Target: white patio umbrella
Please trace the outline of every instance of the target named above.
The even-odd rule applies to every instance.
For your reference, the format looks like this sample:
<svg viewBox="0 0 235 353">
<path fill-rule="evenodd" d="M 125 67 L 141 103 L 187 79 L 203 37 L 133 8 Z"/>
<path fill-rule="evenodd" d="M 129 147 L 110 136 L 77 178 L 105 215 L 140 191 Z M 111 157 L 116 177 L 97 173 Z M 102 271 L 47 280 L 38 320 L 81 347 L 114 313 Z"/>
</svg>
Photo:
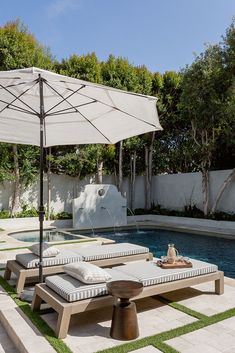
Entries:
<svg viewBox="0 0 235 353">
<path fill-rule="evenodd" d="M 40 243 L 39 278 L 43 282 L 42 261 L 43 227 L 44 214 L 43 197 L 43 151 L 44 147 L 59 145 L 100 143 L 105 144 L 113 144 L 126 138 L 152 131 L 161 130 L 156 107 L 156 97 L 146 96 L 128 92 L 72 78 L 36 68 L 29 68 L 16 70 L 0 72 L 0 141 L 18 144 L 26 144 L 40 146 L 40 186 L 39 207 Z"/>
</svg>

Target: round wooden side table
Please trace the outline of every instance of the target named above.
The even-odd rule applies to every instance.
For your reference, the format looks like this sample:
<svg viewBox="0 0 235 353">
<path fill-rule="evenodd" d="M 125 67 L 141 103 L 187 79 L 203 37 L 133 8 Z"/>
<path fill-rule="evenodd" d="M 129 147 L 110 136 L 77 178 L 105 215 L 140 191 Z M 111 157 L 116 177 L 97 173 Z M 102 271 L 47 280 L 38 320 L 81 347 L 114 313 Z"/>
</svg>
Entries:
<svg viewBox="0 0 235 353">
<path fill-rule="evenodd" d="M 138 323 L 137 319 L 136 306 L 134 302 L 130 302 L 130 298 L 138 296 L 142 292 L 143 288 L 143 284 L 139 282 L 132 281 L 126 280 L 120 280 L 116 281 L 112 281 L 107 283 L 108 293 L 115 297 L 120 299 L 113 305 L 113 311 L 111 328 L 110 333 L 111 337 L 120 340 L 131 340 L 137 338 L 139 335 Z"/>
</svg>

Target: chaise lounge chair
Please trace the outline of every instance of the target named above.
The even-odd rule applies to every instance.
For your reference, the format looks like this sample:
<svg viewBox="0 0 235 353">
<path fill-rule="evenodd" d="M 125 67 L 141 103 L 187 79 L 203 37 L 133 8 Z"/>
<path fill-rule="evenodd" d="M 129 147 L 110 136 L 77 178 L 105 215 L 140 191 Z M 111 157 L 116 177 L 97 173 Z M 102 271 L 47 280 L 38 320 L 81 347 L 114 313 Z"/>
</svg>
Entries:
<svg viewBox="0 0 235 353">
<path fill-rule="evenodd" d="M 67 248 L 62 248 L 57 256 L 43 258 L 43 273 L 45 276 L 64 272 L 63 268 L 65 264 L 80 261 L 87 261 L 102 267 L 107 266 L 112 266 L 126 262 L 140 260 L 151 260 L 152 256 L 148 248 L 134 244 L 128 243 L 118 243 L 120 244 L 96 245 L 92 245 L 85 247 L 73 247 L 71 250 Z M 38 278 L 38 273 L 39 257 L 32 253 L 16 254 L 16 260 L 11 260 L 7 261 L 4 277 L 7 281 L 11 278 L 11 273 L 15 274 L 17 278 L 16 289 L 17 294 L 20 294 L 24 289 L 26 279 L 28 280 Z"/>
<path fill-rule="evenodd" d="M 78 280 L 68 274 L 61 274 L 47 277 L 45 283 L 36 285 L 32 305 L 32 311 L 40 310 L 41 302 L 45 302 L 58 313 L 57 325 L 55 331 L 57 338 L 65 338 L 68 331 L 71 315 L 87 311 L 104 307 L 114 303 L 114 298 L 107 294 L 106 283 L 90 284 L 85 284 Z M 216 265 L 196 260 L 191 260 L 193 268 L 171 269 L 163 269 L 155 265 L 155 261 L 145 262 L 141 261 L 136 263 L 132 263 L 109 269 L 105 269 L 111 277 L 111 281 L 118 280 L 129 280 L 142 282 L 143 286 L 143 291 L 136 299 L 152 296 L 179 289 L 188 287 L 202 283 L 211 281 L 215 281 L 215 292 L 222 295 L 224 291 L 224 281 L 223 272 L 219 271 Z"/>
</svg>

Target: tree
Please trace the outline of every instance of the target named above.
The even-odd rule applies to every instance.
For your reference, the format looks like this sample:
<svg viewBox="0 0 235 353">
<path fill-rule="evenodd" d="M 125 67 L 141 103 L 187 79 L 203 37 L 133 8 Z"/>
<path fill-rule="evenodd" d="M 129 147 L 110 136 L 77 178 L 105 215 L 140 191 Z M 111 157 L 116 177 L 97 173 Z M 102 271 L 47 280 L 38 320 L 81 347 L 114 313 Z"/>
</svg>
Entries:
<svg viewBox="0 0 235 353">
<path fill-rule="evenodd" d="M 184 114 L 187 115 L 191 122 L 192 139 L 196 153 L 198 166 L 202 173 L 202 188 L 204 197 L 203 206 L 204 214 L 207 215 L 209 208 L 209 172 L 216 147 L 216 143 L 223 130 L 223 126 L 226 122 L 224 111 L 226 103 L 226 95 L 229 80 L 226 75 L 224 70 L 221 46 L 215 45 L 207 48 L 205 52 L 198 56 L 192 65 L 184 70 L 181 101 L 183 105 Z"/>
<path fill-rule="evenodd" d="M 114 56 L 110 55 L 107 61 L 102 63 L 101 68 L 102 80 L 104 84 L 112 87 L 129 91 L 138 92 L 139 86 L 139 80 L 136 69 L 134 66 L 129 63 L 127 59 L 121 58 L 115 58 Z M 121 141 L 118 145 L 118 190 L 122 193 L 123 171 L 123 142 Z"/>
<path fill-rule="evenodd" d="M 85 80 L 90 82 L 99 83 L 101 82 L 101 67 L 95 53 L 84 55 L 81 56 L 75 55 L 70 56 L 69 59 L 63 59 L 61 63 L 57 63 L 55 66 L 57 72 L 61 74 L 80 79 Z"/>
<path fill-rule="evenodd" d="M 9 70 L 23 68 L 32 66 L 36 66 L 47 69 L 52 68 L 53 60 L 48 48 L 43 47 L 34 37 L 20 21 L 16 19 L 16 21 L 7 23 L 6 25 L 0 28 L 0 70 Z M 12 148 L 13 160 L 11 158 L 11 165 L 8 170 L 12 170 L 14 174 L 12 178 L 15 182 L 11 210 L 12 214 L 16 213 L 20 207 L 20 183 L 31 180 L 28 175 L 34 176 L 31 174 L 37 173 L 37 169 L 28 165 L 28 171 L 25 170 L 28 160 L 25 160 L 21 163 L 22 154 L 26 156 L 29 150 L 30 154 L 34 154 L 33 161 L 37 156 L 37 149 L 21 146 L 19 154 L 19 148 L 14 144 Z M 2 147 L 4 152 L 6 151 L 6 147 Z M 7 149 L 9 149 L 8 145 Z"/>
<path fill-rule="evenodd" d="M 124 147 L 126 156 L 128 156 L 129 164 L 129 168 L 125 170 L 129 177 L 130 175 L 130 209 L 132 210 L 134 209 L 135 195 L 135 185 L 136 177 L 137 163 L 138 159 L 142 159 L 140 158 L 140 154 L 139 152 L 137 156 L 137 151 L 143 150 L 143 146 L 142 141 L 143 141 L 140 136 L 136 136 L 128 139 L 124 141 Z"/>
</svg>

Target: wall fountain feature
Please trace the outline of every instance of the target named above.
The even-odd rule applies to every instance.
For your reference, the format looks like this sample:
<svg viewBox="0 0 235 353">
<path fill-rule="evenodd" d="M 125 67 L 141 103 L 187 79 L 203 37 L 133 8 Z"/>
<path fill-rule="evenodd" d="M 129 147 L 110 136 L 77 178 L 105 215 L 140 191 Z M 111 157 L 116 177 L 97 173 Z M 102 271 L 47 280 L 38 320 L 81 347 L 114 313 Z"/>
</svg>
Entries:
<svg viewBox="0 0 235 353">
<path fill-rule="evenodd" d="M 79 195 L 76 199 L 73 200 L 73 227 L 76 229 L 92 229 L 94 233 L 94 228 L 105 228 L 112 227 L 115 231 L 115 228 L 120 226 L 127 225 L 127 213 L 126 215 L 127 200 L 121 194 L 117 189 L 116 185 L 106 184 L 88 184 Z"/>
</svg>

